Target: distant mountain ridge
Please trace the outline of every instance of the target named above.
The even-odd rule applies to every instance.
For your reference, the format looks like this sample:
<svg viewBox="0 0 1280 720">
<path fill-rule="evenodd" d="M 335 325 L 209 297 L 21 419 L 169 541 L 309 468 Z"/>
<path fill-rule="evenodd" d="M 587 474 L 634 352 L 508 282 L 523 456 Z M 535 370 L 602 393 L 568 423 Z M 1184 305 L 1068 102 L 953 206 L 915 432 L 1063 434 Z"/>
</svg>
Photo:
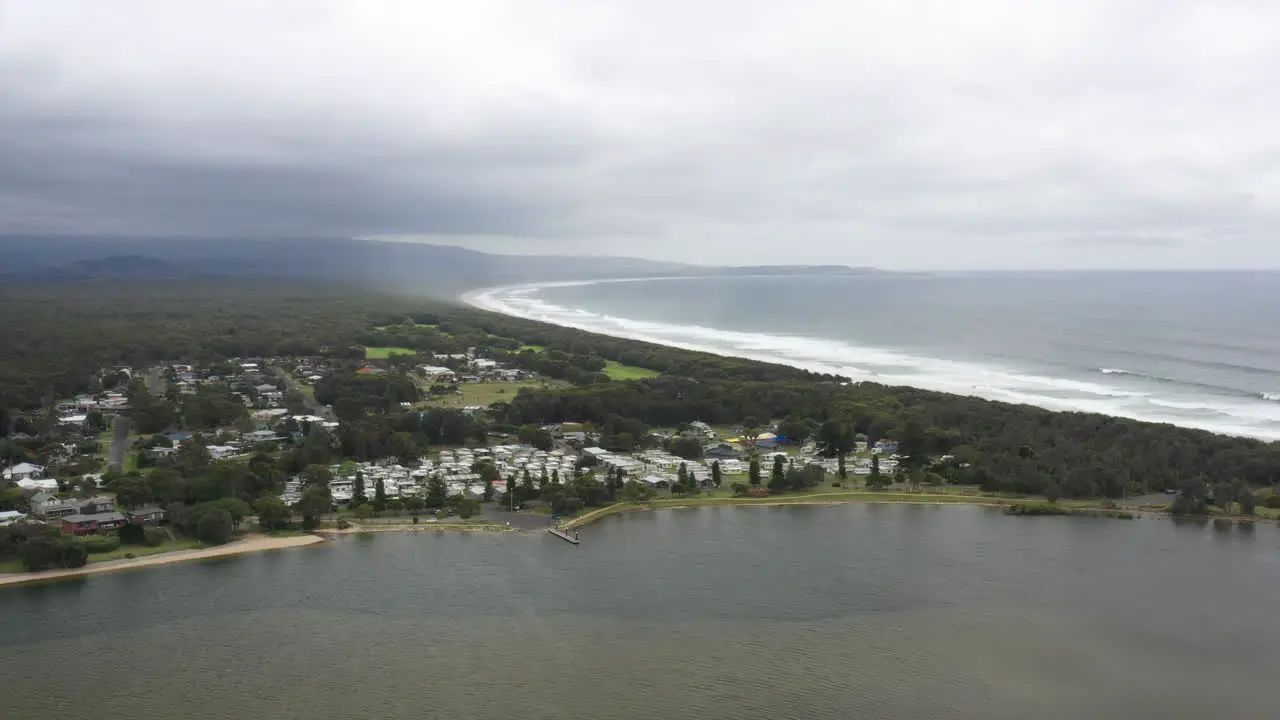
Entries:
<svg viewBox="0 0 1280 720">
<path fill-rule="evenodd" d="M 719 268 L 613 257 L 523 256 L 495 255 L 451 246 L 341 238 L 187 238 L 92 236 L 0 235 L 0 283 L 47 283 L 116 280 L 187 280 L 216 278 L 338 282 L 451 297 L 461 291 L 483 286 L 530 282 L 627 277 L 702 275 L 867 273 L 876 271 L 834 266 L 766 266 Z"/>
</svg>

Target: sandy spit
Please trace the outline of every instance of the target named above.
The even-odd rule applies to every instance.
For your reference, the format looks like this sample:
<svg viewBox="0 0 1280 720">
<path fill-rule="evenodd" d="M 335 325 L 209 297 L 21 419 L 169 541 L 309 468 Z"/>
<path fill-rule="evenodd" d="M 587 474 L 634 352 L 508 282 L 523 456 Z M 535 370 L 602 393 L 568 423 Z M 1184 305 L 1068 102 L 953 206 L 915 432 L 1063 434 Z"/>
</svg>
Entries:
<svg viewBox="0 0 1280 720">
<path fill-rule="evenodd" d="M 33 573 L 12 573 L 0 574 L 0 586 L 15 585 L 125 570 L 248 553 L 299 547 L 325 542 L 325 538 L 315 535 L 274 538 L 263 535 L 251 535 L 237 541 L 216 547 L 177 551 L 131 559 L 122 559 L 89 564 L 81 568 L 50 570 Z"/>
<path fill-rule="evenodd" d="M 516 532 L 517 528 L 507 527 L 496 525 L 466 525 L 443 523 L 423 523 L 418 525 L 406 524 L 385 524 L 362 526 L 353 525 L 345 529 L 318 529 L 313 532 L 322 535 L 338 535 L 357 534 L 375 532 L 426 532 L 430 531 L 475 532 Z"/>
</svg>

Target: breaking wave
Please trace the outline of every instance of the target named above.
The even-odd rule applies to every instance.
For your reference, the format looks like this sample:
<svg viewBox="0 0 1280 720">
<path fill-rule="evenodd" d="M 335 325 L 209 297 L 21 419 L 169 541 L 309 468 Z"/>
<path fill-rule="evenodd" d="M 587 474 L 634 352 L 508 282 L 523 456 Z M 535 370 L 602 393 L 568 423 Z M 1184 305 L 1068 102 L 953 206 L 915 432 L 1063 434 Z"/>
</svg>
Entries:
<svg viewBox="0 0 1280 720">
<path fill-rule="evenodd" d="M 656 278 L 563 282 L 484 289 L 465 294 L 462 300 L 480 309 L 616 337 L 693 350 L 787 365 L 821 373 L 841 375 L 852 380 L 913 387 L 1039 406 L 1046 409 L 1098 413 L 1196 428 L 1232 435 L 1280 440 L 1280 407 L 1259 401 L 1260 396 L 1117 368 L 1096 368 L 1098 381 L 1046 375 L 1017 368 L 928 357 L 888 348 L 862 346 L 838 339 L 725 330 L 697 325 L 647 321 L 595 313 L 583 308 L 565 307 L 544 300 L 538 293 L 545 288 L 656 280 Z M 1260 394 L 1262 399 L 1280 402 L 1280 392 Z M 1082 367 L 1081 378 L 1089 375 Z"/>
</svg>

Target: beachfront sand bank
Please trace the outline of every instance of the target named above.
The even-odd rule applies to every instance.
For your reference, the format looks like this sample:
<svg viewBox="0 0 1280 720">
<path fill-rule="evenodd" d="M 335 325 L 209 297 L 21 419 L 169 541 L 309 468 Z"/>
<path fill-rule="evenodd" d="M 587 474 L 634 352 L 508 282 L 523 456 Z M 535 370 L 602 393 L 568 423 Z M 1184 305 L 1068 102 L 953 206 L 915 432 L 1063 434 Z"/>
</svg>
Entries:
<svg viewBox="0 0 1280 720">
<path fill-rule="evenodd" d="M 325 542 L 325 538 L 315 535 L 308 535 L 288 537 L 271 537 L 263 535 L 252 535 L 222 546 L 190 550 L 183 550 L 137 558 L 116 560 L 90 564 L 81 568 L 50 570 L 33 573 L 18 573 L 0 574 L 0 586 L 13 585 L 83 576 L 125 570 L 248 553 L 299 547 Z"/>
<path fill-rule="evenodd" d="M 317 529 L 315 533 L 325 535 L 338 535 L 357 534 L 375 532 L 425 532 L 429 531 L 478 532 L 515 532 L 520 530 L 514 527 L 495 525 L 467 525 L 443 523 L 423 523 L 419 524 L 383 524 L 363 526 L 354 525 L 345 529 Z"/>
</svg>

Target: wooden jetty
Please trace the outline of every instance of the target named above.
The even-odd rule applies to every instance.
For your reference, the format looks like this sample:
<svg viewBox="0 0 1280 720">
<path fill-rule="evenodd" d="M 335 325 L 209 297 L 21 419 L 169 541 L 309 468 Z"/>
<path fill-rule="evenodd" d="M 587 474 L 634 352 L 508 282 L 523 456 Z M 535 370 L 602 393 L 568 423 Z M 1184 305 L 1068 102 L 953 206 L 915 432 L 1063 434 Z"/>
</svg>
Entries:
<svg viewBox="0 0 1280 720">
<path fill-rule="evenodd" d="M 547 532 L 575 545 L 580 543 L 576 532 L 571 533 L 568 531 L 562 530 L 558 528 L 548 528 Z"/>
</svg>

